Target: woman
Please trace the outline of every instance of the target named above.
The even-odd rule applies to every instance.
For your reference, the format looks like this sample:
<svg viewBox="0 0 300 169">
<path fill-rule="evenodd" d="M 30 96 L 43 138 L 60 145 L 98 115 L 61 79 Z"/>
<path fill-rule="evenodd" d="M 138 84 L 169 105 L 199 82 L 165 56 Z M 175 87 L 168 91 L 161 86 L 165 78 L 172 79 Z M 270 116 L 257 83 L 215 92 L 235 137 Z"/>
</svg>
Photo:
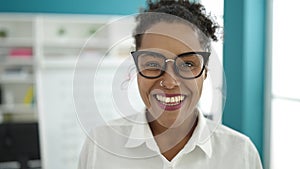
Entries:
<svg viewBox="0 0 300 169">
<path fill-rule="evenodd" d="M 216 40 L 215 31 L 217 27 L 205 14 L 203 6 L 198 3 L 181 0 L 181 1 L 162 0 L 154 2 L 148 1 L 149 8 L 137 17 L 137 26 L 134 34 L 136 49 L 132 54 L 138 73 L 137 77 L 140 95 L 146 107 L 146 112 L 127 118 L 121 119 L 111 122 L 109 126 L 99 127 L 92 131 L 83 148 L 79 164 L 79 169 L 100 168 L 191 168 L 251 169 L 262 169 L 258 153 L 249 139 L 245 136 L 221 125 L 215 128 L 213 123 L 207 120 L 197 108 L 197 104 L 201 96 L 203 83 L 207 76 L 207 65 L 210 52 L 210 46 L 211 40 Z"/>
</svg>

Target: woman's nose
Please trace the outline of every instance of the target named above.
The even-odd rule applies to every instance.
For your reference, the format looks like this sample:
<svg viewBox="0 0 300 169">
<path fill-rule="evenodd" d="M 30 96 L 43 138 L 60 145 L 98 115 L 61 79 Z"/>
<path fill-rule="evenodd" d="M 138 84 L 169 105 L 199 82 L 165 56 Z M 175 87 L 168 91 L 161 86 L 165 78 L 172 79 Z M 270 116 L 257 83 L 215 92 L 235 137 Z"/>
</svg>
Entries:
<svg viewBox="0 0 300 169">
<path fill-rule="evenodd" d="M 167 65 L 165 72 L 162 77 L 161 86 L 167 89 L 172 89 L 178 87 L 180 84 L 180 82 L 177 75 L 176 74 L 174 68 L 174 64 L 173 66 L 172 62 L 168 64 Z"/>
</svg>

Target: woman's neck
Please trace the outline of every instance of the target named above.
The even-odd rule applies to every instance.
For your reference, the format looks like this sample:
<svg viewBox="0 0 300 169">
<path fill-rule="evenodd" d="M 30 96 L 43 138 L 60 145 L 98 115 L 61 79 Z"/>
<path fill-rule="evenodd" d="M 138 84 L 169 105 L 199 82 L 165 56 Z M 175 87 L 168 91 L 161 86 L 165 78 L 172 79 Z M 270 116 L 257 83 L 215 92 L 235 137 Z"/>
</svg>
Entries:
<svg viewBox="0 0 300 169">
<path fill-rule="evenodd" d="M 163 126 L 156 120 L 149 122 L 149 125 L 155 140 L 161 152 L 168 160 L 173 158 L 187 143 L 191 137 L 197 125 L 198 121 L 198 113 L 192 113 L 192 115 L 187 118 L 182 124 L 176 127 L 172 128 L 168 128 Z"/>
</svg>

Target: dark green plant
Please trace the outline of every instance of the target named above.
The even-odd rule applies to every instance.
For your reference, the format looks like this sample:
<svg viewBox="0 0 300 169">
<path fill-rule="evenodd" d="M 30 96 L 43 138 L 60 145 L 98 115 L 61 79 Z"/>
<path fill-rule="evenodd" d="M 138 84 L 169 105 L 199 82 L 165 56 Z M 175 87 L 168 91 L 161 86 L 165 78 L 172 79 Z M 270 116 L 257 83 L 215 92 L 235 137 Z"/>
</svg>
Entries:
<svg viewBox="0 0 300 169">
<path fill-rule="evenodd" d="M 0 30 L 0 38 L 6 38 L 7 36 L 7 31 L 5 30 Z"/>
<path fill-rule="evenodd" d="M 96 34 L 97 29 L 95 28 L 90 28 L 89 30 L 89 34 L 90 36 L 94 34 L 95 32 Z"/>
<path fill-rule="evenodd" d="M 59 36 L 62 36 L 66 34 L 66 30 L 64 28 L 60 28 L 57 33 L 58 33 Z"/>
</svg>

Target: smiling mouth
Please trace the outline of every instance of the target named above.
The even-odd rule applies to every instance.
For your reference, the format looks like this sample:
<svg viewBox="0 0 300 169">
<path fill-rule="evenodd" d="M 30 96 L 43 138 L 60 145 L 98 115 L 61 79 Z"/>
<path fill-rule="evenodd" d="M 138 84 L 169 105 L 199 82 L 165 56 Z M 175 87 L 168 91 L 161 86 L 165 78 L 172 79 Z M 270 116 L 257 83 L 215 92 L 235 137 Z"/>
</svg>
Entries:
<svg viewBox="0 0 300 169">
<path fill-rule="evenodd" d="M 161 104 L 165 106 L 167 106 L 167 108 L 171 106 L 175 106 L 179 105 L 185 100 L 186 96 L 184 95 L 178 94 L 174 95 L 170 95 L 156 94 L 155 97 L 157 101 Z"/>
</svg>

